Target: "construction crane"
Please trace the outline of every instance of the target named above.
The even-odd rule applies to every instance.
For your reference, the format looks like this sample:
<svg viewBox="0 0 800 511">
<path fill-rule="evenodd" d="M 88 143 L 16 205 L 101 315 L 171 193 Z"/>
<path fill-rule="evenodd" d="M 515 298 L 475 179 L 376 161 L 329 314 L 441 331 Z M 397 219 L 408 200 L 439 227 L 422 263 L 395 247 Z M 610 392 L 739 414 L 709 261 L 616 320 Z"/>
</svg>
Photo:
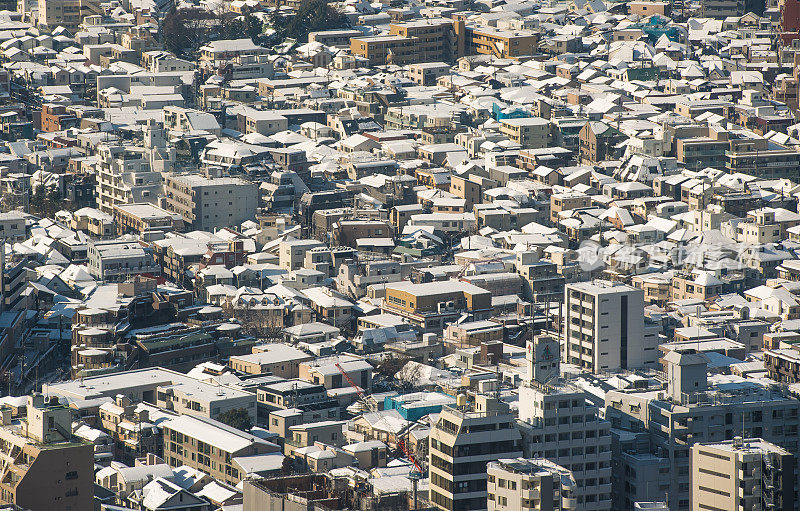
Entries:
<svg viewBox="0 0 800 511">
<path fill-rule="evenodd" d="M 400 439 L 397 444 L 409 460 L 414 466 L 417 472 L 421 474 L 424 472 L 421 466 L 414 456 L 411 453 L 407 447 L 404 439 Z"/>
<path fill-rule="evenodd" d="M 408 474 L 408 478 L 412 481 L 413 501 L 413 509 L 418 511 L 418 482 L 424 478 L 423 470 L 421 466 L 414 456 L 410 452 L 407 447 L 404 439 L 400 438 L 398 442 L 398 445 L 415 468 Z"/>
<path fill-rule="evenodd" d="M 366 411 L 375 411 L 373 405 L 367 398 L 363 391 L 352 379 L 349 375 L 342 367 L 339 363 L 335 363 L 336 368 L 339 370 L 345 379 L 356 392 L 360 401 L 364 407 Z"/>
</svg>

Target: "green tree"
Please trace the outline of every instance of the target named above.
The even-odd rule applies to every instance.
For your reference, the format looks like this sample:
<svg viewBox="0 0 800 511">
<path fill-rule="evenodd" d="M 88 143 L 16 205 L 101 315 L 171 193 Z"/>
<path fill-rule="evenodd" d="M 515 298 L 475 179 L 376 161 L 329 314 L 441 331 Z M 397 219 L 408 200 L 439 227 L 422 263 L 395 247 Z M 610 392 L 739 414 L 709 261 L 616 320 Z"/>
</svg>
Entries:
<svg viewBox="0 0 800 511">
<path fill-rule="evenodd" d="M 31 213 L 36 214 L 40 216 L 44 216 L 46 198 L 45 189 L 43 185 L 39 185 L 35 187 L 30 200 L 30 209 Z"/>
<path fill-rule="evenodd" d="M 294 463 L 293 458 L 287 456 L 283 458 L 281 470 L 283 475 L 290 475 L 294 473 Z"/>
<path fill-rule="evenodd" d="M 292 38 L 303 43 L 307 42 L 309 33 L 315 31 L 348 28 L 349 24 L 347 17 L 328 4 L 327 0 L 306 0 L 301 5 L 294 16 L 288 17 L 277 14 L 273 21 L 273 26 L 277 33 L 279 42 L 287 38 Z"/>
<path fill-rule="evenodd" d="M 212 11 L 196 8 L 174 9 L 165 16 L 161 29 L 167 49 L 177 55 L 188 58 L 195 59 L 200 47 L 212 40 L 223 39 L 239 39 L 248 37 L 255 42 L 263 30 L 263 22 L 249 12 L 241 15 L 226 10 Z"/>
<path fill-rule="evenodd" d="M 206 43 L 211 40 L 220 25 L 219 17 L 214 13 L 205 9 L 193 8 L 172 9 L 173 10 L 165 16 L 162 28 L 165 44 L 168 50 L 179 56 L 194 58 L 199 48 Z"/>
<path fill-rule="evenodd" d="M 231 409 L 221 413 L 218 417 L 218 421 L 237 429 L 244 431 L 249 431 L 252 427 L 252 423 L 249 414 L 245 408 L 238 408 L 234 409 Z"/>
<path fill-rule="evenodd" d="M 47 193 L 45 201 L 45 213 L 47 217 L 53 217 L 55 213 L 61 210 L 62 202 L 62 196 L 60 192 L 57 188 L 51 188 Z"/>
<path fill-rule="evenodd" d="M 242 15 L 230 12 L 220 13 L 221 28 L 220 26 L 220 37 L 223 39 L 240 39 L 244 37 L 250 38 L 253 42 L 257 41 L 263 30 L 263 24 L 261 20 L 248 12 Z"/>
<path fill-rule="evenodd" d="M 244 31 L 251 40 L 257 42 L 263 31 L 264 26 L 262 20 L 251 14 L 252 13 L 247 12 L 243 17 Z"/>
</svg>

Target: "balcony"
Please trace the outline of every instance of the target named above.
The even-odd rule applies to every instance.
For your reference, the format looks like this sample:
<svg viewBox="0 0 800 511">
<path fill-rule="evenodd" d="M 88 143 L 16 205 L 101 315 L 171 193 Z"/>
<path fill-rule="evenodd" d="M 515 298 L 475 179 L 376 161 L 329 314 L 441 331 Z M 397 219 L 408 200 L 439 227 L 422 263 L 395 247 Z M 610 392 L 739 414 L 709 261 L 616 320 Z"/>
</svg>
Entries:
<svg viewBox="0 0 800 511">
<path fill-rule="evenodd" d="M 760 486 L 755 486 L 748 490 L 740 487 L 738 493 L 740 498 L 756 498 L 760 499 L 762 495 L 762 490 Z"/>
<path fill-rule="evenodd" d="M 539 487 L 535 487 L 525 490 L 521 490 L 521 497 L 524 499 L 537 499 L 537 500 L 541 498 L 541 492 Z"/>
<path fill-rule="evenodd" d="M 286 445 L 289 445 L 298 448 L 305 447 L 308 445 L 302 441 L 298 441 L 293 439 L 288 439 L 284 441 Z"/>
</svg>

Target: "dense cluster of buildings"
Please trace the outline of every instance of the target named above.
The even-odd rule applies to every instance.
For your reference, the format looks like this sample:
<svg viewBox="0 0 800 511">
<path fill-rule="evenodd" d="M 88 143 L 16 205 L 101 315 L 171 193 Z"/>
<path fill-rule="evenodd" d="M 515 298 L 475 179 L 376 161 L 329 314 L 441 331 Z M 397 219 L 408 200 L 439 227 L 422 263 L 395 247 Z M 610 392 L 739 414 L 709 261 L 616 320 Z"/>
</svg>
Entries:
<svg viewBox="0 0 800 511">
<path fill-rule="evenodd" d="M 800 88 L 800 2 L 796 0 L 419 0 L 403 2 L 324 1 L 316 14 L 342 22 L 304 37 L 279 40 L 285 22 L 310 6 L 299 1 L 172 1 L 23 0 L 0 11 L 0 509 L 16 511 L 308 511 L 474 511 L 800 511 Z M 239 40 L 220 37 L 235 22 L 249 29 Z M 177 27 L 192 47 L 178 48 L 171 39 Z"/>
</svg>

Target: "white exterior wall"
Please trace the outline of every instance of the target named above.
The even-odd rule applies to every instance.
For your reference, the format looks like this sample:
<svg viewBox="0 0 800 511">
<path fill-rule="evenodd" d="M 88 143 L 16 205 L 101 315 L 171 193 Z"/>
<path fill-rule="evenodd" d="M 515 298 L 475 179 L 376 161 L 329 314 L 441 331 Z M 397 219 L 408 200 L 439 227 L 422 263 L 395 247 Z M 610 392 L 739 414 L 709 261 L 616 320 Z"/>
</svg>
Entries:
<svg viewBox="0 0 800 511">
<path fill-rule="evenodd" d="M 658 338 L 652 330 L 645 333 L 643 309 L 644 305 L 644 291 L 625 285 L 606 286 L 587 282 L 567 285 L 565 291 L 565 324 L 567 333 L 565 352 L 565 362 L 579 365 L 595 373 L 620 369 L 632 369 L 655 365 L 658 360 Z"/>
</svg>

